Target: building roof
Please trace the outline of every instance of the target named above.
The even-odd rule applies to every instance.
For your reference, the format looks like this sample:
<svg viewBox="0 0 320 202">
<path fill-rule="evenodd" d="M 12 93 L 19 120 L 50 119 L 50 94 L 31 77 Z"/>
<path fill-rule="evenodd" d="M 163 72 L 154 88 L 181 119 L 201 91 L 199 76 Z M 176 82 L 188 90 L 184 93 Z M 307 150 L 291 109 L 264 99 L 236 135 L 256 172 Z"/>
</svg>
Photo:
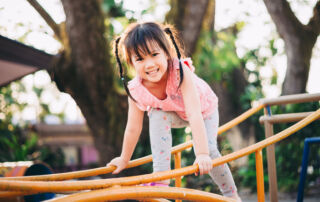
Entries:
<svg viewBox="0 0 320 202">
<path fill-rule="evenodd" d="M 54 55 L 49 54 L 29 46 L 27 46 L 21 43 L 7 38 L 0 35 L 0 87 L 4 86 L 8 84 L 13 81 L 17 80 L 24 76 L 42 69 L 50 69 L 53 59 Z"/>
<path fill-rule="evenodd" d="M 8 84 L 13 81 L 17 80 L 24 76 L 35 72 L 39 70 L 44 69 L 49 70 L 52 66 L 52 62 L 55 56 L 44 52 L 16 41 L 10 39 L 0 35 L 0 87 L 4 86 Z M 39 124 L 35 125 L 36 131 L 40 134 L 39 140 L 41 144 L 48 145 L 54 145 L 58 146 L 67 145 L 75 145 L 79 146 L 86 145 L 93 146 L 93 139 L 89 130 L 86 124 L 60 125 L 56 125 Z"/>
<path fill-rule="evenodd" d="M 59 146 L 57 147 L 66 146 L 85 146 L 83 145 L 92 146 L 94 143 L 93 138 L 89 129 L 86 124 L 59 124 L 53 125 L 40 123 L 33 126 L 35 130 L 39 136 L 39 144 L 42 145 Z"/>
</svg>

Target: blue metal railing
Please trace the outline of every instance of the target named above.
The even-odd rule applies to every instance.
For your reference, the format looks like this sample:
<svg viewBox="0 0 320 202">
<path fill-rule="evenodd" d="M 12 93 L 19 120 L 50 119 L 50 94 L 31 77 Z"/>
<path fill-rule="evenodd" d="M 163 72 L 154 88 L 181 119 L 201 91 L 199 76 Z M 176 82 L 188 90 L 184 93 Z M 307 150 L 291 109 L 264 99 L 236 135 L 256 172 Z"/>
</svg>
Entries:
<svg viewBox="0 0 320 202">
<path fill-rule="evenodd" d="M 301 202 L 303 201 L 304 193 L 304 188 L 305 180 L 307 172 L 308 159 L 309 153 L 309 144 L 314 143 L 320 143 L 320 137 L 314 137 L 312 138 L 307 138 L 305 139 L 303 155 L 302 163 L 302 167 L 300 175 L 300 179 L 299 183 L 298 190 L 297 202 Z"/>
</svg>

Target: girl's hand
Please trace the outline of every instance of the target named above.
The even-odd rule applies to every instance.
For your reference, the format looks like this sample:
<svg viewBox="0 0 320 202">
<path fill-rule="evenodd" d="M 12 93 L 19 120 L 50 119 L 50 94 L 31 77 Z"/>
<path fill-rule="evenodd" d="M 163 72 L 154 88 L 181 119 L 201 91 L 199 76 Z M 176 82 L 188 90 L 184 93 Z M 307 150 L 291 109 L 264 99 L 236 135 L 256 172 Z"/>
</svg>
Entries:
<svg viewBox="0 0 320 202">
<path fill-rule="evenodd" d="M 209 155 L 207 154 L 200 154 L 196 156 L 196 159 L 193 165 L 198 164 L 199 167 L 199 171 L 200 175 L 206 174 L 210 173 L 209 172 L 212 168 L 212 161 Z M 196 176 L 198 176 L 198 173 L 195 173 Z"/>
<path fill-rule="evenodd" d="M 128 164 L 128 161 L 126 161 L 122 158 L 121 157 L 117 157 L 115 158 L 109 162 L 106 166 L 116 166 L 116 169 L 111 173 L 113 174 L 117 174 L 121 172 Z"/>
</svg>

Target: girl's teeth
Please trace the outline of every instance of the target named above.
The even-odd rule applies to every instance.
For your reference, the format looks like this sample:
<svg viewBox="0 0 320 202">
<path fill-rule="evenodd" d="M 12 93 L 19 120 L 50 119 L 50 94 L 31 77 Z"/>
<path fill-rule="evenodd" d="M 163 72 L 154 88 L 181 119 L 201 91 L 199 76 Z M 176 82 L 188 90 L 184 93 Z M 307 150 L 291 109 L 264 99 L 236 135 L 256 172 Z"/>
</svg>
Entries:
<svg viewBox="0 0 320 202">
<path fill-rule="evenodd" d="M 154 70 L 146 73 L 148 74 L 152 74 L 158 72 L 159 69 Z"/>
</svg>

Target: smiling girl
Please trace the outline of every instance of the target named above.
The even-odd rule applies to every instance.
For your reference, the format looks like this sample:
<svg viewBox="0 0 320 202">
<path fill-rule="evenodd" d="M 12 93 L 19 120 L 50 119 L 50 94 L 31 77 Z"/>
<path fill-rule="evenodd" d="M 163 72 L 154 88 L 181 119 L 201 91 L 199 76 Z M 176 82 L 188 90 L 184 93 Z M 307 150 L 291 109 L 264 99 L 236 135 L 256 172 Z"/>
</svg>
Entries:
<svg viewBox="0 0 320 202">
<path fill-rule="evenodd" d="M 153 161 L 153 168 L 154 172 L 170 170 L 171 151 L 172 143 L 171 128 L 178 128 L 190 126 L 192 133 L 194 149 L 196 157 L 194 164 L 198 165 L 200 175 L 209 174 L 219 187 L 223 195 L 241 201 L 237 193 L 237 189 L 229 168 L 227 164 L 212 167 L 212 160 L 221 156 L 217 144 L 217 134 L 219 121 L 218 104 L 218 98 L 207 83 L 194 74 L 194 70 L 191 59 L 187 58 L 182 58 L 181 49 L 175 38 L 177 35 L 175 30 L 172 26 L 164 25 L 152 22 L 146 23 L 138 23 L 132 24 L 127 28 L 122 36 L 116 39 L 115 44 L 115 55 L 119 66 L 120 76 L 129 97 L 128 100 L 129 105 L 127 126 L 125 130 L 122 151 L 120 156 L 113 159 L 108 165 L 113 165 L 117 167 L 112 174 L 117 174 L 127 166 L 130 160 L 142 130 L 144 112 L 147 112 L 149 119 L 149 129 Z M 122 65 L 120 61 L 120 55 L 124 58 L 128 64 L 134 68 L 136 72 L 136 76 L 127 86 L 124 78 Z M 168 180 L 148 184 L 148 185 L 167 186 L 171 182 Z"/>
</svg>

